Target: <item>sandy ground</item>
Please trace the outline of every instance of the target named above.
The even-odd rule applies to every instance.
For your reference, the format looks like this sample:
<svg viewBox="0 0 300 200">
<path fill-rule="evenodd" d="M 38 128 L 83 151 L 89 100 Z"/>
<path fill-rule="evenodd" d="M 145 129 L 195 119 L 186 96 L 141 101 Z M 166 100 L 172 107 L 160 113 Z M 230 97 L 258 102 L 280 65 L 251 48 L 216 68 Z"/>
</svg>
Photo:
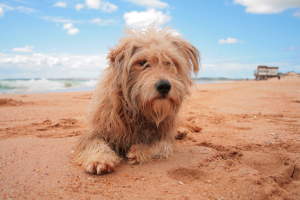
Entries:
<svg viewBox="0 0 300 200">
<path fill-rule="evenodd" d="M 140 165 L 130 165 L 124 162 L 117 168 L 115 173 L 103 176 L 94 176 L 86 174 L 82 169 L 71 162 L 72 149 L 78 138 L 86 129 L 85 115 L 91 92 L 35 94 L 25 95 L 0 95 L 0 199 L 131 199 L 179 199 L 186 200 L 190 199 L 235 200 L 239 199 L 268 200 L 286 199 L 300 200 L 300 78 L 286 78 L 281 80 L 277 80 L 195 85 L 192 94 L 183 105 L 180 115 L 179 135 L 176 141 L 177 150 L 169 160 L 155 161 Z"/>
</svg>

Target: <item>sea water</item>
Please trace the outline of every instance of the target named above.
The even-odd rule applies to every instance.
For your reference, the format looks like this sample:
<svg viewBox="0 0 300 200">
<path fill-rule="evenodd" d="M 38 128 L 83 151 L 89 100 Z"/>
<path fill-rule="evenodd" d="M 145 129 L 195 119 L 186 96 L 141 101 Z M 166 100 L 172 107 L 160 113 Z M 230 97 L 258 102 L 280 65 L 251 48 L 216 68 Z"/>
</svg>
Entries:
<svg viewBox="0 0 300 200">
<path fill-rule="evenodd" d="M 93 90 L 97 83 L 97 79 L 54 79 L 37 78 L 33 79 L 0 79 L 0 94 L 9 93 L 15 93 L 19 94 L 26 93 L 35 93 L 56 92 L 61 92 L 80 91 L 84 91 Z M 194 82 L 199 83 L 218 83 L 223 82 L 234 81 L 233 79 L 221 78 L 199 78 L 194 80 Z"/>
</svg>

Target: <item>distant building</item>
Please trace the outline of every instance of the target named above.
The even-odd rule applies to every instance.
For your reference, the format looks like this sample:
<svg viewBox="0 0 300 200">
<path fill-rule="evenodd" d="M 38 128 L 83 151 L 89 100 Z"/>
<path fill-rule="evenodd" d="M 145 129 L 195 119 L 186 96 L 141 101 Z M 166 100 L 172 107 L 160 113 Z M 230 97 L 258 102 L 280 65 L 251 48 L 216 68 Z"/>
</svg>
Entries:
<svg viewBox="0 0 300 200">
<path fill-rule="evenodd" d="M 277 67 L 273 67 L 265 66 L 259 65 L 261 66 L 257 66 L 257 71 L 256 69 L 254 76 L 255 74 L 255 79 L 258 80 L 266 80 L 266 79 L 275 77 L 280 78 L 278 71 L 279 68 Z"/>
</svg>

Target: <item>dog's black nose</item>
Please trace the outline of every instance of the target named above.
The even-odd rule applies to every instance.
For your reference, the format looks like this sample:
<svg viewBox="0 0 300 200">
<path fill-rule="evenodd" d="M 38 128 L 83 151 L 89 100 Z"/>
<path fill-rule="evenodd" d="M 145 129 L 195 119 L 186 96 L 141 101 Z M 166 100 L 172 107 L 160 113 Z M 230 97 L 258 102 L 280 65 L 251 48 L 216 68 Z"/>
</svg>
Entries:
<svg viewBox="0 0 300 200">
<path fill-rule="evenodd" d="M 159 80 L 155 85 L 156 88 L 158 92 L 162 95 L 167 95 L 171 88 L 171 85 L 169 81 L 167 80 Z"/>
</svg>

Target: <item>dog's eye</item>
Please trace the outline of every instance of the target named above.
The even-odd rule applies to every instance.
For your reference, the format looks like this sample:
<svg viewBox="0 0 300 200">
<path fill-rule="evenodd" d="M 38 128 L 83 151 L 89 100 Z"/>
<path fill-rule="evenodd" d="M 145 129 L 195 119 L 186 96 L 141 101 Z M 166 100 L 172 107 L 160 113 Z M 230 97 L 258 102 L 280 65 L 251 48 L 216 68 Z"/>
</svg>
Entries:
<svg viewBox="0 0 300 200">
<path fill-rule="evenodd" d="M 138 62 L 138 65 L 143 66 L 147 63 L 147 60 L 142 60 Z"/>
<path fill-rule="evenodd" d="M 171 64 L 171 62 L 167 61 L 166 61 L 162 63 L 165 65 L 168 66 L 172 65 Z"/>
</svg>

